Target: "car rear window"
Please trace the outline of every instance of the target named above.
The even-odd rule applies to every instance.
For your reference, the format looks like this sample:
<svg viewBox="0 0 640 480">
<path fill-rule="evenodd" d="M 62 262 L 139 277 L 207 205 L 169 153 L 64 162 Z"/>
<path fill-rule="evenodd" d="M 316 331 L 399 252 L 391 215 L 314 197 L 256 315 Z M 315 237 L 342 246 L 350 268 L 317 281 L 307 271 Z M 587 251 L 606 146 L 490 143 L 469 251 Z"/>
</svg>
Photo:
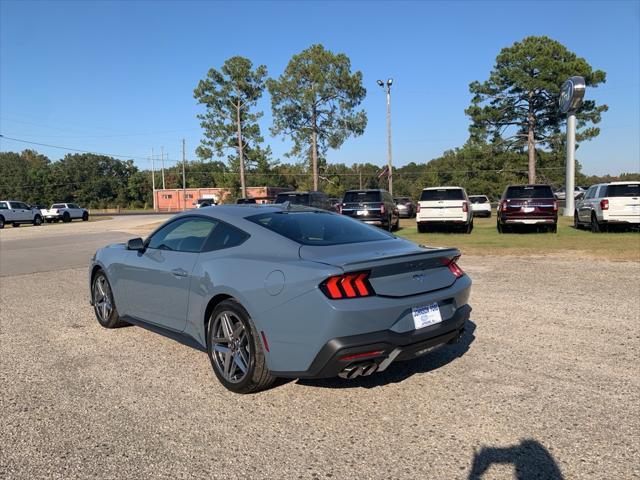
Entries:
<svg viewBox="0 0 640 480">
<path fill-rule="evenodd" d="M 391 234 L 340 215 L 319 211 L 315 212 L 277 212 L 267 213 L 246 217 L 251 221 L 278 234 L 303 245 L 325 246 L 386 240 L 394 238 Z"/>
<path fill-rule="evenodd" d="M 488 198 L 484 196 L 471 196 L 469 198 L 472 204 L 483 204 L 488 203 Z"/>
<path fill-rule="evenodd" d="M 381 202 L 382 200 L 380 191 L 374 191 L 350 191 L 345 193 L 343 201 L 345 203 L 358 203 L 377 202 Z"/>
<path fill-rule="evenodd" d="M 607 188 L 606 195 L 608 197 L 635 197 L 640 196 L 640 184 L 617 184 L 613 185 L 609 185 Z"/>
<path fill-rule="evenodd" d="M 506 193 L 505 198 L 516 199 L 523 199 L 555 198 L 554 197 L 552 190 L 550 186 L 542 185 L 534 185 L 530 186 L 508 186 Z"/>
<path fill-rule="evenodd" d="M 60 209 L 65 208 L 65 204 L 53 204 L 51 208 L 54 209 Z"/>
<path fill-rule="evenodd" d="M 464 200 L 463 189 L 429 189 L 427 190 L 423 190 L 420 199 L 422 201 L 428 201 L 451 200 Z"/>
<path fill-rule="evenodd" d="M 283 203 L 288 201 L 292 204 L 301 205 L 309 205 L 309 194 L 293 193 L 289 194 L 278 194 L 275 202 L 276 204 Z"/>
</svg>

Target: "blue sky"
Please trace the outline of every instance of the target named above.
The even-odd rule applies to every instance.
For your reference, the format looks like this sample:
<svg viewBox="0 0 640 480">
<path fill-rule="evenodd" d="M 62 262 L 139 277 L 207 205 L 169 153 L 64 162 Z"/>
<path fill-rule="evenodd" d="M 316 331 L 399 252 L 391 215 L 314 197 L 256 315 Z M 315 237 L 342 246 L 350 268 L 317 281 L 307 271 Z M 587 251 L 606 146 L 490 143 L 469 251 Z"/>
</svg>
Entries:
<svg viewBox="0 0 640 480">
<path fill-rule="evenodd" d="M 147 167 L 151 148 L 164 148 L 172 164 L 180 158 L 181 138 L 186 138 L 189 160 L 201 137 L 193 89 L 210 67 L 219 67 L 229 56 L 242 55 L 268 67 L 270 76 L 280 75 L 292 55 L 315 43 L 350 56 L 353 68 L 362 71 L 368 94 L 363 104 L 369 119 L 365 135 L 347 140 L 340 150 L 328 152 L 329 162 L 370 162 L 383 165 L 386 153 L 385 98 L 375 79 L 394 77 L 392 98 L 394 163 L 425 162 L 466 141 L 469 121 L 463 112 L 470 102 L 469 82 L 486 79 L 499 50 L 529 35 L 549 35 L 607 74 L 607 84 L 587 91 L 587 97 L 610 106 L 603 119 L 599 138 L 583 144 L 576 155 L 589 175 L 640 170 L 640 1 L 612 2 L 479 2 L 234 2 L 18 2 L 1 0 L 0 5 L 0 134 L 48 144 L 135 157 L 140 167 Z M 290 148 L 288 142 L 269 136 L 270 101 L 267 93 L 258 106 L 265 112 L 262 124 L 263 135 L 278 159 Z M 21 150 L 28 146 L 2 138 L 0 150 Z M 33 147 L 56 160 L 67 152 L 47 147 Z"/>
</svg>

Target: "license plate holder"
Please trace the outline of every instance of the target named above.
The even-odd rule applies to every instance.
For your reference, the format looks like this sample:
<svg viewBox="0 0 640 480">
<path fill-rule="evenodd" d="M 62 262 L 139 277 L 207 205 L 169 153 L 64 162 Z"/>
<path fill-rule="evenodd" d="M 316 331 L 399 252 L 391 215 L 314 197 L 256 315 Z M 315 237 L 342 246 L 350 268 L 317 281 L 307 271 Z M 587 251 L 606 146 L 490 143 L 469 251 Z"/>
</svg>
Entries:
<svg viewBox="0 0 640 480">
<path fill-rule="evenodd" d="M 412 314 L 415 330 L 442 322 L 442 318 L 437 301 L 429 305 L 418 307 L 412 307 Z"/>
</svg>

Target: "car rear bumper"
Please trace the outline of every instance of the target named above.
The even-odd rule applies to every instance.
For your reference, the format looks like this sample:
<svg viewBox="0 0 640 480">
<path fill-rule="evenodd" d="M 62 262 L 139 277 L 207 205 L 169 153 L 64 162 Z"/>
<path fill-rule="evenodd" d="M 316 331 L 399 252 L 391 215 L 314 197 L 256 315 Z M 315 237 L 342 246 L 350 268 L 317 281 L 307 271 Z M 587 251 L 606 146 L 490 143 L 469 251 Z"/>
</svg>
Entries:
<svg viewBox="0 0 640 480">
<path fill-rule="evenodd" d="M 440 218 L 433 219 L 432 217 L 428 219 L 421 219 L 416 221 L 417 224 L 422 225 L 434 225 L 457 224 L 463 224 L 468 223 L 469 219 L 453 218 L 444 218 L 440 219 Z"/>
<path fill-rule="evenodd" d="M 553 224 L 557 223 L 557 218 L 555 217 L 502 217 L 501 222 L 505 224 L 531 225 L 544 224 Z"/>
<path fill-rule="evenodd" d="M 423 355 L 441 345 L 456 342 L 463 332 L 465 324 L 469 319 L 471 310 L 470 305 L 463 305 L 449 318 L 438 324 L 402 333 L 386 330 L 357 335 L 334 338 L 323 346 L 307 370 L 301 371 L 272 371 L 273 376 L 296 378 L 326 378 L 338 376 L 349 378 L 360 375 L 365 375 L 384 370 L 393 362 L 413 359 Z M 365 355 L 374 351 L 375 355 Z"/>
<path fill-rule="evenodd" d="M 640 224 L 640 215 L 610 215 L 602 219 L 602 223 L 613 224 L 636 224 L 634 225 Z"/>
</svg>

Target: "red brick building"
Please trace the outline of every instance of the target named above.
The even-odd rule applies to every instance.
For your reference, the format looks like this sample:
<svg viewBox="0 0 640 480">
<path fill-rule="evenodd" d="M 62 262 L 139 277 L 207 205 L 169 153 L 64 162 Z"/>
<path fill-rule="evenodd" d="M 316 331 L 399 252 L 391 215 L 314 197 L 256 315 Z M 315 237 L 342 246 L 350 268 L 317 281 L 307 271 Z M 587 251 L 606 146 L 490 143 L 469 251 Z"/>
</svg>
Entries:
<svg viewBox="0 0 640 480">
<path fill-rule="evenodd" d="M 231 190 L 226 188 L 189 188 L 185 189 L 158 189 L 154 191 L 156 210 L 171 212 L 194 208 L 197 200 L 203 198 L 212 198 L 213 195 L 218 199 L 218 203 L 229 203 L 231 194 Z M 256 199 L 256 203 L 269 203 L 273 201 L 278 193 L 290 190 L 289 189 L 280 187 L 247 187 L 247 196 Z"/>
</svg>

